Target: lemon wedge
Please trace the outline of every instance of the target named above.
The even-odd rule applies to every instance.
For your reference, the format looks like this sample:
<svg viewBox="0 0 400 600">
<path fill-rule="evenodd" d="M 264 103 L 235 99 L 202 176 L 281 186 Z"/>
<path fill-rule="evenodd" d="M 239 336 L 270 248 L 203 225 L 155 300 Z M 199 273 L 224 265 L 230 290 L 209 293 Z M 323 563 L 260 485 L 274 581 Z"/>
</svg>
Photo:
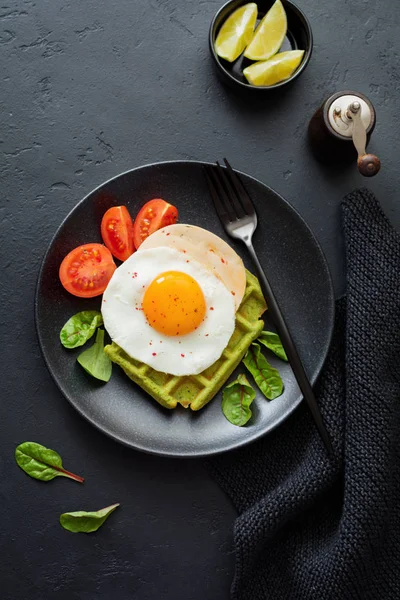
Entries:
<svg viewBox="0 0 400 600">
<path fill-rule="evenodd" d="M 304 50 L 293 50 L 279 53 L 267 60 L 257 62 L 244 69 L 243 73 L 249 83 L 255 86 L 270 86 L 289 78 L 300 64 L 304 55 Z"/>
<path fill-rule="evenodd" d="M 232 63 L 240 55 L 249 43 L 252 37 L 257 17 L 257 5 L 254 3 L 249 3 L 234 11 L 223 24 L 219 32 L 214 46 L 217 55 Z"/>
<path fill-rule="evenodd" d="M 287 30 L 287 17 L 283 6 L 281 0 L 277 0 L 261 21 L 256 30 L 253 37 L 244 54 L 244 56 L 251 60 L 265 60 L 277 53 L 281 46 L 285 37 Z"/>
</svg>

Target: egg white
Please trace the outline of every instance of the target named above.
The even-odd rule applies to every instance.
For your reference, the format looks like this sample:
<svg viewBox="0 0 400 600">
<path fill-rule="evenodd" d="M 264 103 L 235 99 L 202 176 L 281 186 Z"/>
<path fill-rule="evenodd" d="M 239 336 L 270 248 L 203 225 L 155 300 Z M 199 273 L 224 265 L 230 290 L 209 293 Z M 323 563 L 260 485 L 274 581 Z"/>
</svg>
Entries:
<svg viewBox="0 0 400 600">
<path fill-rule="evenodd" d="M 184 375 L 198 374 L 211 365 L 219 358 L 227 345 L 235 327 L 235 303 L 232 295 L 218 278 L 188 255 L 168 247 L 159 247 L 135 253 L 116 269 L 103 295 L 102 312 L 105 327 L 111 338 L 117 344 L 131 357 L 146 364 L 159 371 L 179 376 Z M 196 280 L 203 292 L 206 304 L 206 315 L 203 321 L 195 331 L 181 336 L 167 336 L 158 332 L 149 325 L 142 309 L 143 296 L 150 283 L 162 273 L 168 271 L 178 271 L 186 273 Z"/>
</svg>

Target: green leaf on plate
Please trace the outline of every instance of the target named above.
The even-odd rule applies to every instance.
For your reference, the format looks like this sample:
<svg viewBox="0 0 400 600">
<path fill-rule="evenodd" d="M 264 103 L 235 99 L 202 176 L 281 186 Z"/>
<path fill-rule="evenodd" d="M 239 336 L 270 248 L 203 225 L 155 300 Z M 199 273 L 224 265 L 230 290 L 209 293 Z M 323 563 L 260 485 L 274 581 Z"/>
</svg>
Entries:
<svg viewBox="0 0 400 600">
<path fill-rule="evenodd" d="M 92 337 L 96 329 L 103 324 L 103 319 L 101 313 L 98 311 L 90 310 L 77 313 L 68 320 L 60 331 L 60 339 L 62 344 L 65 348 L 72 349 L 83 345 Z"/>
<path fill-rule="evenodd" d="M 112 370 L 112 363 L 108 356 L 104 352 L 104 330 L 98 328 L 95 343 L 89 348 L 80 354 L 77 358 L 77 360 L 87 373 L 101 381 L 108 382 L 111 376 Z"/>
<path fill-rule="evenodd" d="M 279 336 L 276 333 L 268 331 L 262 331 L 260 335 L 257 340 L 257 341 L 261 343 L 268 348 L 277 356 L 281 359 L 287 362 L 288 360 L 287 356 Z"/>
<path fill-rule="evenodd" d="M 256 383 L 266 398 L 270 400 L 274 399 L 282 394 L 283 390 L 283 383 L 278 371 L 273 367 L 269 363 L 262 353 L 259 344 L 255 343 L 252 343 L 243 361 L 246 367 L 254 377 Z"/>
<path fill-rule="evenodd" d="M 117 503 L 99 510 L 91 512 L 81 511 L 63 513 L 60 517 L 60 523 L 64 529 L 74 533 L 84 532 L 85 533 L 90 533 L 98 530 L 103 524 L 109 516 L 120 504 Z"/>
<path fill-rule="evenodd" d="M 48 481 L 53 479 L 58 476 L 63 476 L 82 483 L 85 480 L 81 477 L 63 469 L 61 456 L 58 453 L 39 444 L 34 442 L 25 442 L 17 446 L 15 453 L 15 458 L 18 465 L 24 471 L 31 477 L 43 481 Z"/>
<path fill-rule="evenodd" d="M 222 410 L 228 421 L 237 426 L 243 426 L 248 422 L 252 415 L 250 406 L 256 395 L 254 389 L 252 388 L 244 374 L 240 374 L 235 381 L 225 387 L 223 391 Z"/>
</svg>

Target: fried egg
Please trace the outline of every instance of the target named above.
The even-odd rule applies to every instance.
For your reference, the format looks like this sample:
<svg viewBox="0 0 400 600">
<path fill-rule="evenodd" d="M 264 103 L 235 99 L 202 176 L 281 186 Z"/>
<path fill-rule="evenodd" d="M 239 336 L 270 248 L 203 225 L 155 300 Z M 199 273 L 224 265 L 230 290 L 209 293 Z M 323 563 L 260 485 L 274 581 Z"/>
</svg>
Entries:
<svg viewBox="0 0 400 600">
<path fill-rule="evenodd" d="M 196 226 L 185 224 L 175 224 L 163 228 L 153 233 L 140 245 L 139 252 L 145 249 L 161 247 L 170 247 L 190 256 L 210 270 L 223 282 L 234 298 L 236 311 L 239 307 L 246 287 L 246 274 L 242 259 L 238 255 L 226 242 L 211 232 Z"/>
<path fill-rule="evenodd" d="M 129 356 L 150 366 L 159 371 L 179 376 L 184 375 L 198 374 L 211 365 L 219 358 L 227 345 L 235 327 L 235 304 L 234 297 L 219 278 L 189 255 L 169 247 L 158 247 L 136 252 L 116 269 L 103 295 L 102 312 L 105 327 L 110 336 Z"/>
</svg>

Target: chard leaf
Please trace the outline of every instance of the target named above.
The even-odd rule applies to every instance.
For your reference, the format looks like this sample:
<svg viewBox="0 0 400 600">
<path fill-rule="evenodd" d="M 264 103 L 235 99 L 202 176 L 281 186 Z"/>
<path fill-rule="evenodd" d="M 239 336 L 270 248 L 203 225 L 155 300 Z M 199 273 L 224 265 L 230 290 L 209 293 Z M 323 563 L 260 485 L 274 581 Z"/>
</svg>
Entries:
<svg viewBox="0 0 400 600">
<path fill-rule="evenodd" d="M 255 343 L 252 343 L 243 361 L 246 367 L 254 377 L 256 383 L 266 398 L 270 400 L 274 399 L 282 394 L 283 388 L 283 383 L 278 371 L 273 367 L 269 363 L 261 352 L 259 344 Z"/>
<path fill-rule="evenodd" d="M 64 529 L 74 533 L 84 532 L 85 533 L 90 533 L 98 530 L 103 524 L 109 516 L 121 504 L 117 503 L 99 510 L 91 512 L 81 511 L 63 513 L 60 517 L 60 523 Z"/>
<path fill-rule="evenodd" d="M 257 341 L 261 343 L 273 352 L 277 356 L 281 359 L 287 362 L 288 360 L 287 356 L 279 336 L 276 333 L 268 331 L 262 331 L 259 337 L 258 337 Z"/>
<path fill-rule="evenodd" d="M 25 442 L 17 446 L 15 453 L 15 458 L 18 465 L 24 471 L 31 477 L 43 481 L 48 481 L 53 479 L 58 476 L 64 476 L 82 483 L 85 480 L 81 477 L 63 469 L 61 456 L 58 453 L 39 444 L 34 442 Z"/>
<path fill-rule="evenodd" d="M 250 406 L 256 395 L 255 391 L 253 390 L 244 374 L 240 374 L 235 381 L 225 387 L 223 391 L 222 410 L 228 421 L 237 426 L 244 426 L 252 416 Z"/>
<path fill-rule="evenodd" d="M 101 313 L 98 311 L 90 310 L 92 311 L 83 311 L 76 314 L 67 321 L 60 332 L 60 341 L 65 348 L 72 349 L 83 345 L 92 337 L 96 329 L 103 324 L 103 319 Z"/>
<path fill-rule="evenodd" d="M 111 376 L 112 370 L 112 363 L 108 356 L 104 352 L 104 330 L 98 329 L 97 331 L 95 343 L 89 348 L 80 354 L 77 358 L 77 360 L 87 373 L 100 380 L 106 382 L 108 382 Z"/>
</svg>

